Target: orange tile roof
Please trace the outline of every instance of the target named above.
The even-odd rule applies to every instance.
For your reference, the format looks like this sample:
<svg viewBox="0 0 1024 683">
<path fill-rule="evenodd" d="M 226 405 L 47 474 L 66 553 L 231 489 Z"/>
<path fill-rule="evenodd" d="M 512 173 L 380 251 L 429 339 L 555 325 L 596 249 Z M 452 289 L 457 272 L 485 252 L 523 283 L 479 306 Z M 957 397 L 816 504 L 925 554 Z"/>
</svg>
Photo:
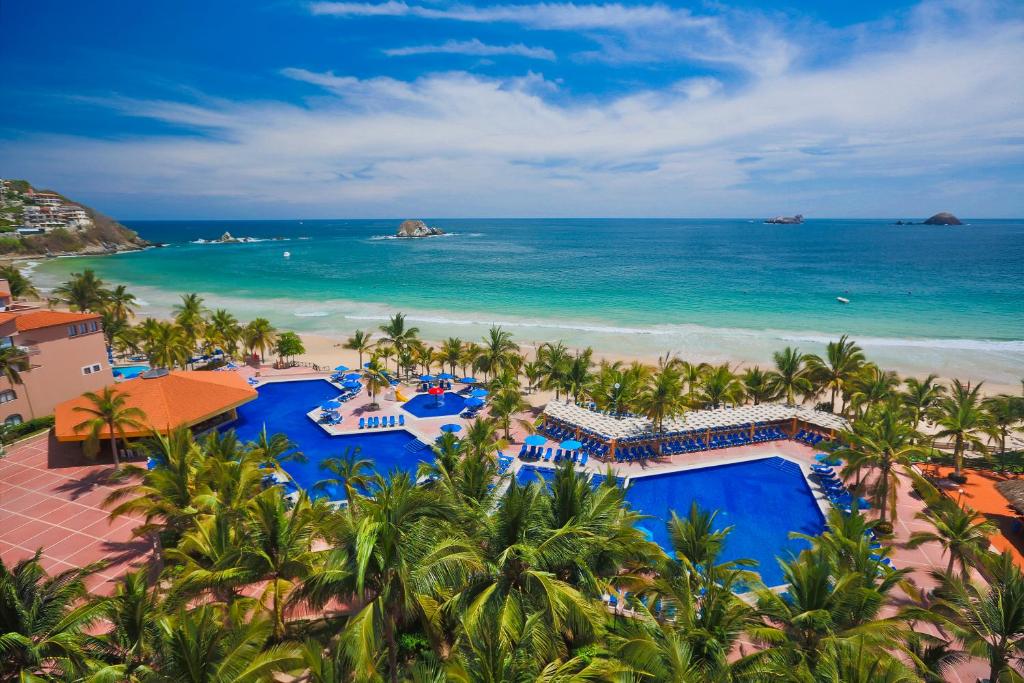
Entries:
<svg viewBox="0 0 1024 683">
<path fill-rule="evenodd" d="M 16 319 L 17 318 L 17 314 L 13 312 L 0 312 L 0 325 L 1 325 Z"/>
<path fill-rule="evenodd" d="M 36 311 L 17 315 L 17 330 L 21 332 L 62 325 L 67 325 L 90 320 L 98 320 L 100 316 L 94 313 L 77 313 L 62 311 Z"/>
<path fill-rule="evenodd" d="M 114 385 L 117 392 L 125 396 L 127 405 L 139 408 L 146 416 L 143 421 L 147 427 L 142 429 L 125 429 L 128 437 L 148 437 L 154 429 L 162 433 L 181 426 L 192 426 L 255 399 L 258 393 L 237 372 L 175 371 L 163 377 L 148 379 L 140 377 Z M 73 427 L 89 418 L 88 414 L 75 410 L 76 407 L 86 407 L 92 404 L 82 396 L 60 403 L 55 410 L 55 435 L 59 441 L 81 441 L 88 437 L 86 430 L 76 431 Z M 103 429 L 102 437 L 109 438 L 109 430 Z"/>
</svg>

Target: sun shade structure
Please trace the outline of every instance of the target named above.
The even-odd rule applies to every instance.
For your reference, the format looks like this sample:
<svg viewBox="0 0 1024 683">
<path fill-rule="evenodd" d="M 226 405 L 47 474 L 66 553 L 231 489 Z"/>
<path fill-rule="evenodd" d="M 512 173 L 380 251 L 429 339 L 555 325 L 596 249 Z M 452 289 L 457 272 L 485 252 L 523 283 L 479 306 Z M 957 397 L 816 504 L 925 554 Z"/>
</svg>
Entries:
<svg viewBox="0 0 1024 683">
<path fill-rule="evenodd" d="M 473 407 L 478 407 L 484 405 L 484 401 L 479 398 L 470 398 L 465 401 L 466 406 Z"/>
<path fill-rule="evenodd" d="M 471 391 L 470 396 L 474 398 L 482 398 L 487 396 L 489 392 L 487 390 L 480 388 Z"/>
<path fill-rule="evenodd" d="M 328 400 L 320 405 L 320 408 L 324 410 L 334 410 L 340 407 L 341 403 L 336 400 Z"/>
<path fill-rule="evenodd" d="M 143 428 L 126 428 L 124 435 L 130 438 L 148 437 L 154 432 L 165 433 L 180 427 L 191 427 L 234 410 L 238 407 L 257 398 L 257 390 L 247 384 L 247 380 L 236 373 L 224 373 L 204 371 L 176 371 L 167 373 L 157 373 L 149 377 L 145 375 L 113 385 L 116 393 L 124 397 L 126 406 L 139 408 L 145 415 Z M 81 396 L 56 405 L 54 433 L 57 439 L 64 442 L 83 441 L 89 436 L 88 429 L 77 430 L 73 427 L 91 417 L 88 413 L 75 410 L 76 407 L 91 408 L 92 402 Z M 109 429 L 105 428 L 98 435 L 101 439 L 110 437 Z"/>
<path fill-rule="evenodd" d="M 459 380 L 461 383 L 468 384 L 473 384 L 477 383 L 478 380 L 474 377 L 464 377 Z"/>
<path fill-rule="evenodd" d="M 428 390 L 429 395 L 438 396 L 446 392 L 442 387 L 433 387 Z"/>
<path fill-rule="evenodd" d="M 462 430 L 462 426 L 459 424 L 453 423 L 449 423 L 441 426 L 441 431 L 443 432 L 456 433 Z"/>
<path fill-rule="evenodd" d="M 1019 513 L 1024 514 L 1024 480 L 1006 480 L 995 483 L 995 488 L 1005 497 L 1011 506 Z"/>
<path fill-rule="evenodd" d="M 437 377 L 438 379 L 445 380 L 450 380 L 455 378 L 453 374 L 447 373 L 440 373 Z"/>
<path fill-rule="evenodd" d="M 435 377 L 432 375 L 426 374 L 424 375 L 420 375 L 419 377 L 419 381 L 424 382 L 430 382 L 435 380 Z"/>
<path fill-rule="evenodd" d="M 582 445 L 581 441 L 571 439 L 569 440 L 565 440 L 560 443 L 560 448 L 564 449 L 573 450 L 579 449 Z"/>
<path fill-rule="evenodd" d="M 539 435 L 528 435 L 524 440 L 525 445 L 536 446 L 543 445 L 546 441 L 546 437 Z"/>
<path fill-rule="evenodd" d="M 362 374 L 358 372 L 352 372 L 344 376 L 344 379 L 349 381 L 361 379 Z"/>
<path fill-rule="evenodd" d="M 339 365 L 333 369 L 337 372 L 345 372 L 349 370 L 348 366 L 343 365 Z"/>
</svg>

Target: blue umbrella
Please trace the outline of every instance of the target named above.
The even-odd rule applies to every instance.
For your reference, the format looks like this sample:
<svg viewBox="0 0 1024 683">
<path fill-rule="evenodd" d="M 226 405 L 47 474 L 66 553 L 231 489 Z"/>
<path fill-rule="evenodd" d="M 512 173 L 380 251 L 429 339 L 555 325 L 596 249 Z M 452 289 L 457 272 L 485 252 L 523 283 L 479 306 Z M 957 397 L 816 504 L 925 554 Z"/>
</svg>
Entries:
<svg viewBox="0 0 1024 683">
<path fill-rule="evenodd" d="M 483 399 L 477 398 L 471 398 L 466 400 L 465 405 L 472 407 L 478 407 L 484 405 Z"/>
<path fill-rule="evenodd" d="M 422 382 L 430 382 L 434 381 L 435 377 L 431 375 L 427 374 L 423 375 L 420 375 L 418 379 Z"/>
<path fill-rule="evenodd" d="M 436 377 L 439 379 L 446 380 L 450 380 L 455 378 L 453 374 L 447 373 L 441 373 Z"/>
<path fill-rule="evenodd" d="M 482 398 L 487 396 L 489 392 L 487 390 L 480 388 L 471 391 L 470 396 L 474 398 Z"/>
<path fill-rule="evenodd" d="M 348 389 L 357 389 L 362 387 L 361 383 L 355 380 L 350 380 L 343 383 L 342 386 Z"/>
<path fill-rule="evenodd" d="M 462 430 L 462 425 L 454 423 L 448 423 L 450 424 L 445 424 L 440 427 L 442 432 L 456 433 Z"/>
<path fill-rule="evenodd" d="M 338 365 L 340 366 L 336 366 L 334 370 L 338 372 L 345 372 L 349 370 L 348 366 L 342 365 Z"/>
<path fill-rule="evenodd" d="M 358 372 L 353 372 L 345 375 L 344 379 L 351 381 L 360 379 L 362 376 L 362 374 Z"/>
<path fill-rule="evenodd" d="M 461 383 L 468 384 L 472 384 L 477 383 L 477 379 L 473 377 L 464 377 L 459 380 Z"/>
<path fill-rule="evenodd" d="M 538 446 L 542 445 L 546 443 L 546 438 L 541 435 L 528 435 L 524 440 L 524 444 L 531 446 Z"/>
<path fill-rule="evenodd" d="M 324 410 L 334 410 L 340 407 L 341 403 L 335 400 L 328 400 L 320 405 L 320 408 Z"/>
<path fill-rule="evenodd" d="M 559 444 L 562 449 L 575 450 L 581 447 L 582 445 L 580 441 L 571 439 L 563 441 Z"/>
<path fill-rule="evenodd" d="M 371 366 L 372 362 L 373 361 L 370 361 L 363 363 L 363 367 L 365 368 L 369 368 Z"/>
</svg>

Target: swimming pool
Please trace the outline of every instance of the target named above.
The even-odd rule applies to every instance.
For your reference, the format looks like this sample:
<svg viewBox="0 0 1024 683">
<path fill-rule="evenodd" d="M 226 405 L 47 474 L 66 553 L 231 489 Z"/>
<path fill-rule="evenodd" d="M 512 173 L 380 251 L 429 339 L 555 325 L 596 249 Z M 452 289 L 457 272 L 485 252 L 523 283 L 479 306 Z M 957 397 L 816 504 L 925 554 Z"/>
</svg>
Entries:
<svg viewBox="0 0 1024 683">
<path fill-rule="evenodd" d="M 551 468 L 537 467 L 530 465 L 523 465 L 516 474 L 517 482 L 521 485 L 526 485 L 542 481 L 549 485 L 554 481 L 555 475 L 555 470 Z"/>
<path fill-rule="evenodd" d="M 824 517 L 798 465 L 778 456 L 749 461 L 635 478 L 631 482 L 625 496 L 633 508 L 654 518 L 640 523 L 653 539 L 668 552 L 672 552 L 666 524 L 672 509 L 681 517 L 687 516 L 692 500 L 706 510 L 718 510 L 715 528 L 734 527 L 725 544 L 721 559 L 728 560 L 751 558 L 759 563 L 758 570 L 767 586 L 783 584 L 783 575 L 775 557 L 789 558 L 808 546 L 807 542 L 787 537 L 793 531 L 816 536 L 824 531 Z"/>
<path fill-rule="evenodd" d="M 385 474 L 395 469 L 414 472 L 421 460 L 432 460 L 432 453 L 408 431 L 400 430 L 338 436 L 329 435 L 320 427 L 307 417 L 307 412 L 316 406 L 338 395 L 338 390 L 324 379 L 268 383 L 258 387 L 258 399 L 239 407 L 237 420 L 225 426 L 225 430 L 234 429 L 243 441 L 255 440 L 265 425 L 269 435 L 285 433 L 306 457 L 306 462 L 285 462 L 282 466 L 298 485 L 314 494 L 311 489 L 315 483 L 330 476 L 320 465 L 325 459 L 342 456 L 348 448 L 360 448 L 359 457 L 373 461 L 378 472 Z M 329 499 L 338 500 L 345 498 L 342 490 L 326 492 Z"/>
<path fill-rule="evenodd" d="M 131 379 L 149 370 L 151 366 L 147 365 L 139 364 L 141 365 L 121 366 L 112 368 L 114 377 L 118 379 Z"/>
<path fill-rule="evenodd" d="M 403 404 L 402 408 L 419 418 L 427 418 L 458 415 L 465 409 L 466 398 L 459 394 L 452 392 L 446 392 L 439 403 L 437 397 L 425 393 L 417 395 Z"/>
</svg>

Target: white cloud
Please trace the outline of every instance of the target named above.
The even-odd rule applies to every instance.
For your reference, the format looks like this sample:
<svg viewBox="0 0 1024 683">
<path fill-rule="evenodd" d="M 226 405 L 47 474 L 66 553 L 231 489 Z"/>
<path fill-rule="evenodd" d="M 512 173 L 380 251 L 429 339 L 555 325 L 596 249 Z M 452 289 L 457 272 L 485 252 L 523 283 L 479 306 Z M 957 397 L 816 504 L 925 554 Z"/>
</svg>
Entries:
<svg viewBox="0 0 1024 683">
<path fill-rule="evenodd" d="M 494 215 L 592 215 L 625 216 L 761 215 L 787 210 L 813 215 L 919 215 L 943 208 L 967 215 L 1020 214 L 1024 209 L 1019 163 L 1024 149 L 1024 110 L 1019 87 L 1024 56 L 1024 20 L 960 13 L 944 19 L 930 13 L 895 40 L 881 35 L 837 63 L 763 74 L 737 89 L 704 77 L 614 98 L 574 100 L 538 72 L 504 80 L 459 72 L 425 74 L 417 79 L 362 78 L 297 68 L 283 69 L 283 76 L 311 85 L 316 93 L 303 103 L 202 100 L 189 103 L 116 99 L 109 102 L 118 112 L 194 129 L 195 135 L 155 135 L 108 139 L 44 136 L 11 140 L 0 147 L 0 169 L 89 198 L 115 214 L 130 205 L 161 215 L 202 215 L 212 208 L 223 215 L 299 216 Z M 954 189 L 959 178 L 970 193 Z"/>
<path fill-rule="evenodd" d="M 552 61 L 556 59 L 556 55 L 552 50 L 541 47 L 532 47 L 519 43 L 507 45 L 494 45 L 486 44 L 477 39 L 465 41 L 449 40 L 441 44 L 429 45 L 421 45 L 387 49 L 382 51 L 389 56 L 411 56 L 427 54 L 456 54 L 478 56 L 517 56 Z"/>
<path fill-rule="evenodd" d="M 342 18 L 377 17 L 407 17 L 475 23 L 510 23 L 527 29 L 580 32 L 590 36 L 599 47 L 581 55 L 589 59 L 614 63 L 649 62 L 686 59 L 728 65 L 757 74 L 781 72 L 799 55 L 799 46 L 786 38 L 784 28 L 758 13 L 733 9 L 713 14 L 698 15 L 685 8 L 672 8 L 662 4 L 645 5 L 553 3 L 481 6 L 459 5 L 437 7 L 391 0 L 383 3 L 347 2 L 315 2 L 309 5 L 312 14 Z"/>
</svg>

